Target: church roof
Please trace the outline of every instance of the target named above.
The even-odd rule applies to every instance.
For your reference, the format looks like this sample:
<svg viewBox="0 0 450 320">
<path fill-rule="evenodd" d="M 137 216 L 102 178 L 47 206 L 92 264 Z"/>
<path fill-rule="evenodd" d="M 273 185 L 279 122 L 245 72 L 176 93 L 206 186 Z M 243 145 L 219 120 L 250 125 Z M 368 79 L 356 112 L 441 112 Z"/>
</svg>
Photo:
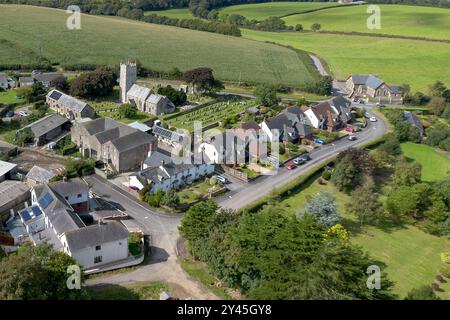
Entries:
<svg viewBox="0 0 450 320">
<path fill-rule="evenodd" d="M 146 87 L 138 86 L 140 85 L 133 84 L 133 85 L 128 92 L 127 95 L 140 100 L 145 100 L 149 97 L 148 96 L 152 94 L 152 90 Z"/>
</svg>

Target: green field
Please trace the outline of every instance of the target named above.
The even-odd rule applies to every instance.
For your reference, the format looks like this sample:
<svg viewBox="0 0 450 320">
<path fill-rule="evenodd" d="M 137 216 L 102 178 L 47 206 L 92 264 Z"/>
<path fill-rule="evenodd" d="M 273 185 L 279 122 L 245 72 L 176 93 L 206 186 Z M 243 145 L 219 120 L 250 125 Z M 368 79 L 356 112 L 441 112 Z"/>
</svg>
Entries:
<svg viewBox="0 0 450 320">
<path fill-rule="evenodd" d="M 342 223 L 350 232 L 352 243 L 359 245 L 373 257 L 386 265 L 386 271 L 390 279 L 395 282 L 394 292 L 402 298 L 413 288 L 423 285 L 428 285 L 432 283 L 440 265 L 440 252 L 450 251 L 450 241 L 443 237 L 437 237 L 426 233 L 415 227 L 394 225 L 389 228 L 385 227 L 366 226 L 362 230 L 358 227 L 355 217 L 346 212 L 346 205 L 352 199 L 347 195 L 340 192 L 329 182 L 325 185 L 318 184 L 316 180 L 310 180 L 305 183 L 304 189 L 288 198 L 281 201 L 280 206 L 289 213 L 295 213 L 303 211 L 307 199 L 320 192 L 326 191 L 331 193 L 336 197 L 339 211 L 343 217 Z M 443 299 L 450 299 L 450 284 L 446 283 L 441 286 L 444 291 L 439 294 Z"/>
<path fill-rule="evenodd" d="M 213 68 L 217 77 L 223 80 L 258 82 L 283 83 L 287 85 L 298 86 L 312 77 L 302 60 L 296 52 L 279 46 L 251 41 L 241 38 L 160 25 L 156 25 L 119 18 L 85 15 L 81 15 L 82 30 L 67 30 L 66 25 L 67 13 L 62 10 L 30 6 L 0 5 L 0 40 L 5 39 L 28 50 L 40 51 L 42 55 L 53 63 L 68 64 L 85 63 L 108 64 L 116 64 L 128 58 L 138 58 L 144 66 L 155 69 L 168 70 L 173 67 L 183 70 L 195 67 L 205 66 Z M 9 56 L 2 56 L 0 63 L 11 63 L 21 55 L 12 50 L 0 49 L 1 53 L 6 52 Z M 21 62 L 30 62 L 25 56 Z"/>
<path fill-rule="evenodd" d="M 412 159 L 418 162 L 422 165 L 422 181 L 434 181 L 442 179 L 446 176 L 450 176 L 450 157 L 442 152 L 442 153 L 437 151 L 433 148 L 429 146 L 422 144 L 417 144 L 409 142 L 405 143 L 402 143 L 401 147 L 403 153 L 407 158 Z"/>
<path fill-rule="evenodd" d="M 147 11 L 146 10 L 145 15 L 156 14 L 161 16 L 165 16 L 170 18 L 183 19 L 190 19 L 194 18 L 194 17 L 188 8 L 183 8 L 181 9 L 171 9 L 167 10 L 151 11 Z"/>
<path fill-rule="evenodd" d="M 18 98 L 17 99 L 15 90 L 10 90 L 8 91 L 0 92 L 0 103 L 2 104 L 6 104 L 21 103 L 25 101 L 23 98 Z"/>
<path fill-rule="evenodd" d="M 319 8 L 333 6 L 340 6 L 340 4 L 327 2 L 266 2 L 268 3 L 248 4 L 237 5 L 226 7 L 220 10 L 220 14 L 238 14 L 243 16 L 250 20 L 254 19 L 257 20 L 263 20 L 271 16 L 284 16 L 290 14 L 296 13 L 300 13 L 306 11 Z"/>
<path fill-rule="evenodd" d="M 244 37 L 255 40 L 274 42 L 315 53 L 326 61 L 334 75 L 339 79 L 344 79 L 351 74 L 376 74 L 388 83 L 393 84 L 407 83 L 411 85 L 412 90 L 420 90 L 427 93 L 427 85 L 439 80 L 450 86 L 450 74 L 447 68 L 450 56 L 450 44 L 442 43 L 374 37 L 290 32 L 277 33 L 273 32 L 265 32 L 245 29 L 242 33 Z"/>
<path fill-rule="evenodd" d="M 369 14 L 367 13 L 368 5 L 335 8 L 290 16 L 284 18 L 288 25 L 302 24 L 305 28 L 309 28 L 313 23 L 317 23 L 321 24 L 321 30 L 334 31 L 373 33 L 442 39 L 450 39 L 450 9 L 399 5 L 379 5 L 381 17 L 381 29 L 367 29 L 367 21 Z"/>
</svg>

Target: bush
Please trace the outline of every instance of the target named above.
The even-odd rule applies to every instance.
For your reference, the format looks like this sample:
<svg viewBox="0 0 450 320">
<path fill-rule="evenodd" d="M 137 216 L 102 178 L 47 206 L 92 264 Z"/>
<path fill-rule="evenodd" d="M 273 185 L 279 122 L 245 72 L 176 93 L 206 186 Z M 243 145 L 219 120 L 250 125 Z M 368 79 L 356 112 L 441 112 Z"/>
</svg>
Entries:
<svg viewBox="0 0 450 320">
<path fill-rule="evenodd" d="M 322 174 L 322 177 L 323 179 L 328 181 L 329 179 L 330 181 L 331 176 L 331 172 L 328 170 L 324 170 Z"/>
<path fill-rule="evenodd" d="M 444 277 L 449 278 L 450 278 L 450 264 L 441 264 L 440 268 L 439 269 L 440 275 L 441 273 Z"/>
</svg>

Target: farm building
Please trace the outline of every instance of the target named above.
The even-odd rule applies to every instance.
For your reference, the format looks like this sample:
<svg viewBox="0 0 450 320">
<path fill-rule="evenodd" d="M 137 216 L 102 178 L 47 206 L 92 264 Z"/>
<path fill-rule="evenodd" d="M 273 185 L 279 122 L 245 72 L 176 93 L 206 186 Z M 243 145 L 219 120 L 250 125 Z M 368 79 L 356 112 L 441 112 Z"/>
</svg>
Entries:
<svg viewBox="0 0 450 320">
<path fill-rule="evenodd" d="M 49 92 L 46 97 L 46 102 L 51 109 L 60 114 L 71 120 L 79 119 L 84 118 L 91 118 L 95 116 L 95 111 L 90 105 L 64 93 L 55 89 Z"/>
<path fill-rule="evenodd" d="M 59 73 L 44 73 L 33 71 L 30 77 L 20 77 L 19 80 L 19 85 L 20 87 L 29 86 L 33 85 L 35 82 L 39 82 L 43 84 L 43 86 L 47 87 L 51 87 L 55 84 L 54 83 L 56 80 L 64 78 L 64 75 Z"/>
<path fill-rule="evenodd" d="M 70 127 L 70 123 L 68 119 L 58 114 L 51 114 L 42 118 L 27 126 L 26 127 L 30 128 L 32 132 L 34 139 L 34 144 L 38 146 L 45 144 L 62 135 L 64 132 L 69 131 Z"/>
<path fill-rule="evenodd" d="M 48 183 L 52 178 L 56 176 L 54 173 L 43 168 L 35 165 L 31 169 L 26 175 L 26 183 L 32 187 L 37 184 L 41 184 Z"/>
<path fill-rule="evenodd" d="M 4 181 L 6 179 L 10 179 L 12 174 L 17 166 L 18 165 L 9 162 L 3 161 L 0 160 L 0 182 Z"/>
</svg>

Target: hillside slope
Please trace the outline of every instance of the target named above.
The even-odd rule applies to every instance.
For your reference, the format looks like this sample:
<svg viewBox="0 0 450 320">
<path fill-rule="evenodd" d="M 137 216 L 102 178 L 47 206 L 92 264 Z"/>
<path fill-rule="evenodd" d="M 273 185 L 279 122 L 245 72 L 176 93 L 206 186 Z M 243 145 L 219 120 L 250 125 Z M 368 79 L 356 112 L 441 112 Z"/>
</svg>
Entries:
<svg viewBox="0 0 450 320">
<path fill-rule="evenodd" d="M 205 66 L 213 68 L 217 77 L 223 80 L 238 80 L 252 82 L 282 83 L 288 85 L 297 86 L 313 78 L 304 63 L 312 63 L 307 59 L 303 62 L 296 52 L 280 46 L 252 41 L 246 39 L 159 25 L 156 25 L 118 18 L 82 15 L 81 20 L 81 30 L 69 30 L 66 26 L 67 13 L 62 10 L 28 6 L 8 5 L 0 5 L 0 64 L 29 63 L 41 55 L 53 63 L 68 64 L 80 63 L 115 64 L 128 58 L 138 58 L 144 66 L 155 69 L 166 70 L 175 67 L 185 70 L 194 67 Z"/>
</svg>

